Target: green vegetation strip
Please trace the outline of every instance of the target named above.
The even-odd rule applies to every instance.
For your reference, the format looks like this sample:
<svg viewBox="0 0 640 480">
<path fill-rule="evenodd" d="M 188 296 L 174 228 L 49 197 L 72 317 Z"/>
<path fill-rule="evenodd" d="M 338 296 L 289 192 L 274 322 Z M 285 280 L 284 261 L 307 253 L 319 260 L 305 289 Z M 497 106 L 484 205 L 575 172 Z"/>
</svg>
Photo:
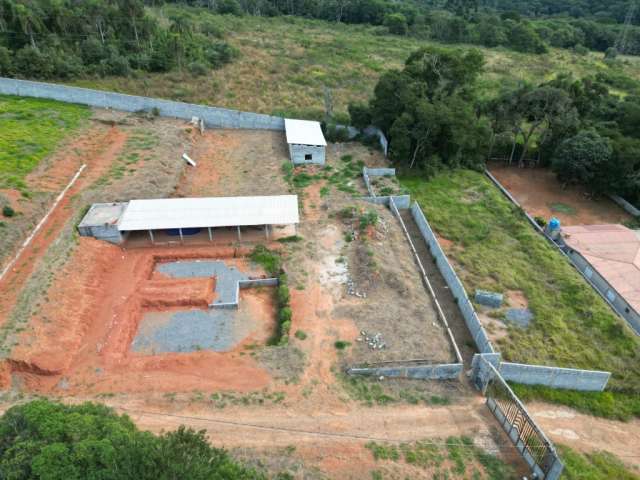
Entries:
<svg viewBox="0 0 640 480">
<path fill-rule="evenodd" d="M 433 479 L 477 479 L 488 478 L 492 480 L 497 480 L 514 478 L 514 473 L 509 465 L 475 445 L 472 439 L 465 436 L 459 437 L 450 437 L 443 441 L 432 440 L 403 443 L 398 446 L 390 444 L 381 444 L 374 442 L 370 442 L 365 445 L 371 452 L 375 460 L 384 460 L 394 462 L 401 462 L 423 469 L 433 471 Z"/>
<path fill-rule="evenodd" d="M 477 288 L 505 293 L 511 290 L 523 291 L 535 318 L 527 329 L 507 325 L 508 334 L 495 342 L 506 360 L 524 363 L 611 371 L 610 389 L 623 392 L 613 398 L 618 399 L 640 393 L 640 341 L 557 251 L 535 232 L 526 221 L 522 212 L 515 207 L 479 172 L 460 170 L 436 176 L 430 180 L 405 177 L 402 182 L 420 204 L 433 228 L 442 236 L 454 242 L 454 246 L 447 251 L 468 292 L 473 292 Z M 573 398 L 567 395 L 563 403 L 574 405 Z"/>
<path fill-rule="evenodd" d="M 91 113 L 89 109 L 81 106 L 40 99 L 15 97 L 11 96 L 0 96 L 0 164 L 0 188 L 16 188 L 26 192 L 28 188 L 24 180 L 27 175 L 48 155 L 52 153 L 59 142 L 72 131 L 80 126 L 83 120 L 89 117 Z"/>
<path fill-rule="evenodd" d="M 290 302 L 290 293 L 288 285 L 288 277 L 286 273 L 282 268 L 280 255 L 276 252 L 270 250 L 262 245 L 257 245 L 251 255 L 251 260 L 260 265 L 273 277 L 278 277 L 279 283 L 276 292 L 276 299 L 278 312 L 277 315 L 278 327 L 273 337 L 269 340 L 268 344 L 272 346 L 278 345 L 282 346 L 288 344 L 291 325 L 292 313 Z"/>
<path fill-rule="evenodd" d="M 565 466 L 561 480 L 640 480 L 640 475 L 631 471 L 616 456 L 604 451 L 585 454 L 581 454 L 564 445 L 558 445 L 558 449 Z"/>
</svg>

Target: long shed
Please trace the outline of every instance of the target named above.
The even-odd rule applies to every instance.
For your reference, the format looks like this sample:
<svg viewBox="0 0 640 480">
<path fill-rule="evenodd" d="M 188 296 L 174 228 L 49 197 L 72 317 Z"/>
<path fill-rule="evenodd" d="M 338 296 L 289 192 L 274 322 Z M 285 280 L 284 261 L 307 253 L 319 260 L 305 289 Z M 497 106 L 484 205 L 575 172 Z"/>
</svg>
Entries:
<svg viewBox="0 0 640 480">
<path fill-rule="evenodd" d="M 117 216 L 113 206 L 106 204 L 95 204 L 88 213 L 94 219 L 103 208 L 109 207 L 109 224 L 108 239 L 101 230 L 80 229 L 81 235 L 93 236 L 116 243 L 122 243 L 130 233 L 142 232 L 148 235 L 151 242 L 155 242 L 157 234 L 166 234 L 177 237 L 183 242 L 185 236 L 198 233 L 202 230 L 208 233 L 208 237 L 212 242 L 215 229 L 227 229 L 232 228 L 237 232 L 238 240 L 242 240 L 242 228 L 250 227 L 263 229 L 266 237 L 270 237 L 273 227 L 281 228 L 292 227 L 295 234 L 295 227 L 299 222 L 298 199 L 296 195 L 271 196 L 223 197 L 155 199 L 132 200 L 125 204 L 119 204 Z M 86 217 L 80 225 L 88 224 Z"/>
</svg>

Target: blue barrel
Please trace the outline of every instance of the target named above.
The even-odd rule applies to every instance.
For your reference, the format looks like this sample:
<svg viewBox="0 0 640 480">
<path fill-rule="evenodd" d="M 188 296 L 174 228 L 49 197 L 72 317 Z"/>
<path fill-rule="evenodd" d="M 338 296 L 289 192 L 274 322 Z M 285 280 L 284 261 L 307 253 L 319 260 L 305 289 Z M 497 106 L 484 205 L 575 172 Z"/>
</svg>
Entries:
<svg viewBox="0 0 640 480">
<path fill-rule="evenodd" d="M 560 229 L 561 224 L 559 219 L 555 218 L 557 217 L 552 217 L 550 221 L 549 222 L 549 230 L 551 230 L 551 231 Z"/>
<path fill-rule="evenodd" d="M 201 232 L 202 228 L 183 228 L 182 231 L 182 235 L 185 236 L 195 235 Z M 179 236 L 180 234 L 180 229 L 168 229 L 164 231 L 170 236 Z"/>
</svg>

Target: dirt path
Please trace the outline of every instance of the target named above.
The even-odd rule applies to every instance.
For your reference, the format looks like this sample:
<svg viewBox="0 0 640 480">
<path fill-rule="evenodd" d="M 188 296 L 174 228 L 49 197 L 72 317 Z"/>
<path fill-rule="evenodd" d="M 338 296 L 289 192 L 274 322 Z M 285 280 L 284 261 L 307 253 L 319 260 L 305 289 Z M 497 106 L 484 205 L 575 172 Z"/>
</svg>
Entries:
<svg viewBox="0 0 640 480">
<path fill-rule="evenodd" d="M 421 261 L 438 300 L 443 310 L 462 356 L 465 364 L 470 365 L 473 355 L 476 351 L 469 345 L 473 345 L 473 340 L 466 325 L 463 317 L 452 294 L 432 257 L 412 216 L 410 210 L 401 210 L 400 213 Z"/>
<path fill-rule="evenodd" d="M 362 473 L 377 466 L 364 446 L 368 441 L 398 443 L 430 439 L 441 445 L 447 437 L 465 435 L 473 438 L 476 444 L 514 464 L 521 472 L 526 473 L 518 459 L 518 455 L 504 435 L 492 433 L 493 420 L 482 399 L 477 397 L 470 404 L 442 407 L 406 406 L 369 408 L 345 403 L 341 407 L 301 413 L 296 407 L 287 409 L 266 407 L 250 409 L 236 408 L 215 412 L 199 409 L 188 409 L 164 413 L 133 404 L 111 404 L 119 412 L 128 414 L 140 428 L 156 433 L 186 425 L 198 430 L 206 430 L 214 445 L 229 448 L 250 448 L 258 451 L 293 445 L 304 461 L 317 465 L 331 478 L 365 478 Z"/>
<path fill-rule="evenodd" d="M 87 166 L 76 182 L 69 190 L 28 246 L 21 252 L 20 257 L 16 263 L 0 281 L 0 289 L 3 293 L 0 299 L 0 326 L 4 323 L 9 316 L 22 288 L 37 265 L 38 261 L 48 248 L 57 238 L 66 223 L 74 213 L 72 206 L 74 196 L 91 184 L 107 171 L 126 141 L 127 135 L 116 127 L 107 127 L 101 125 L 90 128 L 77 140 L 66 146 L 65 154 L 56 159 L 56 165 L 60 165 L 60 169 L 67 170 L 69 164 L 78 166 L 84 162 Z"/>
<path fill-rule="evenodd" d="M 588 452 L 604 450 L 614 454 L 627 464 L 640 469 L 640 454 L 638 450 L 640 443 L 640 420 L 636 419 L 629 422 L 621 422 L 599 418 L 577 412 L 571 409 L 543 403 L 532 403 L 527 405 L 527 409 L 552 441 L 570 446 L 572 448 L 582 452 Z"/>
</svg>

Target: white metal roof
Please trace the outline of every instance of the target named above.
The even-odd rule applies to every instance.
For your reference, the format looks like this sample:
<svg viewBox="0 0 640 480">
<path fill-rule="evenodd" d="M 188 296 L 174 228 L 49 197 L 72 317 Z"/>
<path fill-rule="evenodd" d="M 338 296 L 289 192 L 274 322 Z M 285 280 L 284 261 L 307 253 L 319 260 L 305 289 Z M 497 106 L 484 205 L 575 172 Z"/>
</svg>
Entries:
<svg viewBox="0 0 640 480">
<path fill-rule="evenodd" d="M 231 197 L 189 198 L 131 200 L 121 217 L 117 227 L 121 231 L 150 230 L 163 229 L 219 227 L 270 225 L 286 225 L 299 223 L 298 200 L 296 195 L 275 196 Z"/>
<path fill-rule="evenodd" d="M 285 126 L 287 141 L 288 144 L 298 144 L 307 145 L 326 146 L 326 142 L 321 129 L 320 122 L 312 121 L 289 119 L 285 119 Z"/>
</svg>

